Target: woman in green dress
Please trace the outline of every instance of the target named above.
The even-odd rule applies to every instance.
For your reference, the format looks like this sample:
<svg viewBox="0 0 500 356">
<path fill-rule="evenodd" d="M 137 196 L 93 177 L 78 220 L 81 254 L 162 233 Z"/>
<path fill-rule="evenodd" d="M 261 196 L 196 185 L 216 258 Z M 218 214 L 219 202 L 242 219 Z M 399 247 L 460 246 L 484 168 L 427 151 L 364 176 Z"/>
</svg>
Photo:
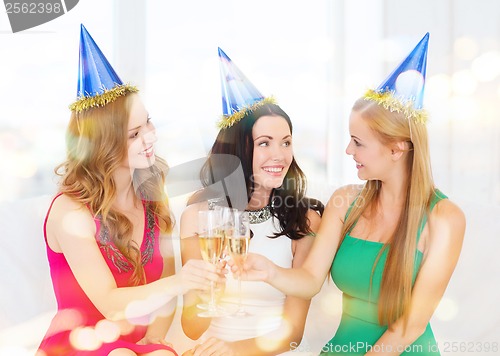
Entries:
<svg viewBox="0 0 500 356">
<path fill-rule="evenodd" d="M 428 33 L 416 47 L 394 72 L 375 90 L 370 90 L 354 104 L 349 123 L 350 141 L 345 152 L 355 160 L 359 178 L 367 182 L 361 186 L 346 186 L 335 191 L 327 204 L 319 230 L 309 254 L 301 268 L 292 270 L 278 267 L 260 255 L 248 255 L 243 278 L 266 281 L 288 295 L 310 298 L 320 291 L 328 271 L 343 294 L 342 318 L 336 334 L 322 349 L 322 354 L 395 355 L 403 354 L 432 355 L 440 353 L 429 323 L 452 275 L 460 254 L 465 228 L 465 218 L 461 210 L 434 186 L 431 173 L 426 126 L 426 112 L 421 108 L 425 76 Z"/>
</svg>

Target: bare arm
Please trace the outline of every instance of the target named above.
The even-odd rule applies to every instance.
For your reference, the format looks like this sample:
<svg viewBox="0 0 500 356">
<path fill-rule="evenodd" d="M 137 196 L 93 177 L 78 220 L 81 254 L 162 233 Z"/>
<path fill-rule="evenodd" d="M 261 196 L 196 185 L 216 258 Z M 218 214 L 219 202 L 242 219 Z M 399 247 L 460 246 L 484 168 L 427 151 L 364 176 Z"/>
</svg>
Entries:
<svg viewBox="0 0 500 356">
<path fill-rule="evenodd" d="M 309 299 L 319 292 L 329 271 L 340 241 L 340 235 L 345 215 L 349 206 L 359 192 L 359 188 L 352 186 L 346 186 L 335 191 L 327 204 L 316 236 L 311 250 L 301 268 L 288 269 L 279 267 L 260 255 L 250 254 L 247 259 L 243 273 L 243 278 L 250 280 L 264 280 L 287 295 Z M 233 265 L 233 271 L 238 269 Z"/>
<path fill-rule="evenodd" d="M 146 285 L 118 288 L 95 239 L 95 223 L 88 210 L 68 197 L 63 195 L 55 201 L 47 222 L 47 237 L 49 245 L 54 251 L 63 253 L 76 279 L 83 290 L 96 307 L 108 320 L 119 320 L 129 317 L 138 317 L 147 315 L 163 306 L 170 300 L 179 294 L 193 288 L 208 289 L 209 280 L 217 280 L 218 276 L 215 272 L 215 267 L 200 261 L 192 264 L 187 268 L 176 275 L 161 279 Z"/>
<path fill-rule="evenodd" d="M 399 355 L 404 348 L 412 344 L 424 331 L 445 291 L 457 263 L 461 251 L 465 230 L 465 218 L 462 211 L 454 204 L 448 200 L 442 200 L 435 206 L 428 220 L 429 228 L 429 244 L 425 252 L 423 261 L 412 292 L 408 323 L 406 331 L 404 333 L 404 322 L 402 318 L 396 321 L 393 329 L 385 332 L 380 338 L 375 345 L 384 345 L 384 347 L 374 348 L 382 351 L 377 353 L 373 351 L 368 352 L 367 355 Z"/>
</svg>

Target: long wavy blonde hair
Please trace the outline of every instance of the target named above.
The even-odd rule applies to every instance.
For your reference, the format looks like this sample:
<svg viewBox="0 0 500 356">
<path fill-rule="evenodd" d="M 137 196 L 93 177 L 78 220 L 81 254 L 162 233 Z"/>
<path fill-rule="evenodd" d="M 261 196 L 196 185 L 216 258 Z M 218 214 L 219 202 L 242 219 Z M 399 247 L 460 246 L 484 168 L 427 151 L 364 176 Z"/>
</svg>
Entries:
<svg viewBox="0 0 500 356">
<path fill-rule="evenodd" d="M 115 172 L 127 158 L 128 123 L 132 101 L 137 99 L 137 94 L 127 94 L 102 107 L 93 108 L 80 112 L 72 112 L 66 134 L 67 160 L 55 168 L 55 172 L 61 177 L 60 184 L 60 192 L 68 195 L 78 202 L 88 207 L 94 216 L 98 216 L 103 224 L 109 229 L 110 236 L 113 242 L 133 267 L 131 283 L 137 285 L 145 283 L 145 276 L 139 248 L 132 240 L 133 227 L 131 221 L 123 214 L 115 210 L 112 206 L 117 194 L 115 181 L 113 177 Z M 172 232 L 173 222 L 164 189 L 165 174 L 168 168 L 166 162 L 158 156 L 154 165 L 146 169 L 135 169 L 133 180 L 138 195 L 147 202 L 147 208 L 155 215 L 158 226 L 161 232 Z"/>
<path fill-rule="evenodd" d="M 407 186 L 404 205 L 395 232 L 383 249 L 376 260 L 372 272 L 378 262 L 382 252 L 389 247 L 381 283 L 378 310 L 378 316 L 380 324 L 386 323 L 390 326 L 399 318 L 403 316 L 406 324 L 408 319 L 407 313 L 410 305 L 418 231 L 422 223 L 424 215 L 428 213 L 431 199 L 435 191 L 430 164 L 427 130 L 425 124 L 418 123 L 400 113 L 388 111 L 373 101 L 360 98 L 355 103 L 352 110 L 360 114 L 363 119 L 378 137 L 383 144 L 390 145 L 399 142 L 405 142 L 410 146 L 406 155 L 407 179 Z M 367 181 L 343 226 L 342 235 L 343 237 L 352 230 L 357 220 L 362 216 L 369 217 L 377 208 L 381 184 L 377 179 Z"/>
</svg>

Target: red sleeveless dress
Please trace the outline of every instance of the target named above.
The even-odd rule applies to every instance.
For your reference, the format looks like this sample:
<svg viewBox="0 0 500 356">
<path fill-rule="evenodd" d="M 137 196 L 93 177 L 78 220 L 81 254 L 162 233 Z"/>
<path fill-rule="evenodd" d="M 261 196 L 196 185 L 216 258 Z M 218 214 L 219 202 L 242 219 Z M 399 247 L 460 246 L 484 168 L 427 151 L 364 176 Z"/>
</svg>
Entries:
<svg viewBox="0 0 500 356">
<path fill-rule="evenodd" d="M 147 327 L 146 322 L 135 324 L 132 329 L 109 337 L 109 324 L 93 304 L 79 285 L 70 268 L 64 254 L 52 251 L 47 242 L 46 224 L 53 203 L 60 194 L 53 199 L 48 211 L 44 225 L 44 234 L 48 259 L 53 287 L 57 302 L 58 309 L 43 340 L 40 345 L 37 355 L 50 356 L 106 356 L 113 350 L 119 348 L 128 348 L 137 353 L 146 353 L 161 349 L 168 350 L 177 355 L 173 349 L 167 346 L 159 344 L 137 345 L 136 343 L 144 337 Z M 160 278 L 163 267 L 163 261 L 159 248 L 159 231 L 154 214 L 148 208 L 148 203 L 143 201 L 145 221 L 144 237 L 140 248 L 147 284 Z M 130 287 L 129 279 L 132 274 L 132 267 L 113 243 L 106 228 L 102 226 L 98 215 L 95 219 L 96 227 L 96 239 L 103 257 L 113 275 L 118 287 Z"/>
</svg>

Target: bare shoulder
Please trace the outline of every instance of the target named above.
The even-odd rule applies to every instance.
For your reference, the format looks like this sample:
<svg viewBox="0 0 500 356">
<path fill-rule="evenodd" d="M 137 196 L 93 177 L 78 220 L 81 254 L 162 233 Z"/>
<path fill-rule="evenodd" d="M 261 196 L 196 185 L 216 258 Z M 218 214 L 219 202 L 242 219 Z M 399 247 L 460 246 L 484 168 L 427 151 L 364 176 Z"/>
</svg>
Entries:
<svg viewBox="0 0 500 356">
<path fill-rule="evenodd" d="M 349 207 L 359 195 L 363 188 L 363 185 L 346 185 L 339 188 L 333 193 L 328 202 L 325 210 L 325 214 L 328 211 L 334 211 L 339 214 L 343 217 L 347 211 Z"/>
<path fill-rule="evenodd" d="M 197 216 L 198 212 L 202 210 L 207 210 L 208 206 L 207 202 L 199 202 L 188 205 L 185 209 L 184 209 L 181 215 L 181 225 L 184 218 L 185 220 L 186 218 L 190 219 Z"/>
<path fill-rule="evenodd" d="M 436 204 L 429 217 L 429 222 L 431 230 L 431 235 L 440 236 L 449 236 L 454 239 L 458 239 L 462 240 L 464 235 L 466 223 L 465 215 L 459 206 L 450 200 L 448 199 L 442 199 Z M 432 234 L 432 230 L 437 233 Z"/>
<path fill-rule="evenodd" d="M 80 241 L 94 236 L 96 232 L 96 226 L 92 215 L 86 206 L 63 194 L 55 199 L 47 219 L 46 231 L 47 237 L 47 241 L 51 249 L 57 252 L 61 252 L 61 245 L 73 244 L 76 237 L 81 238 Z"/>
<path fill-rule="evenodd" d="M 53 205 L 53 209 L 57 209 L 59 207 L 64 209 L 65 210 L 78 210 L 85 207 L 84 206 L 84 205 L 78 202 L 66 194 L 61 194 L 60 196 L 55 199 Z"/>
<path fill-rule="evenodd" d="M 436 205 L 431 213 L 430 218 L 433 222 L 453 224 L 461 224 L 465 225 L 465 215 L 460 207 L 455 203 L 448 199 L 441 199 Z"/>
<path fill-rule="evenodd" d="M 62 194 L 53 203 L 48 219 L 48 223 L 55 223 L 59 226 L 64 226 L 71 224 L 75 230 L 84 227 L 94 227 L 94 220 L 88 208 L 82 204 L 69 197 L 68 195 Z"/>
<path fill-rule="evenodd" d="M 181 215 L 180 222 L 180 237 L 182 238 L 194 236 L 196 234 L 197 230 L 198 212 L 202 210 L 208 210 L 208 205 L 206 201 L 204 202 L 200 202 L 191 204 L 186 207 L 183 211 Z"/>
</svg>

